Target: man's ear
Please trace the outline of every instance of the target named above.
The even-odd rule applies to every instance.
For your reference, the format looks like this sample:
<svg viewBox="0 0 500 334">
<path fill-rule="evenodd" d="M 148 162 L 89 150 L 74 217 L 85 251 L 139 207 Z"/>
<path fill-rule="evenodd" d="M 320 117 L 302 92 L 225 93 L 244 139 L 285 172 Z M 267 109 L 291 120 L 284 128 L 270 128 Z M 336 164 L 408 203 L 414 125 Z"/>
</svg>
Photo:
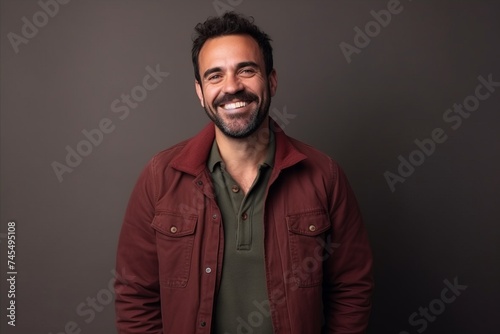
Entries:
<svg viewBox="0 0 500 334">
<path fill-rule="evenodd" d="M 269 75 L 268 78 L 269 87 L 270 87 L 271 96 L 274 96 L 277 90 L 277 84 L 278 86 L 277 79 L 277 73 L 275 69 L 273 69 Z"/>
<path fill-rule="evenodd" d="M 203 93 L 202 88 L 200 84 L 196 79 L 195 81 L 195 86 L 196 92 L 200 101 L 201 106 L 204 107 L 205 107 L 204 104 Z"/>
</svg>

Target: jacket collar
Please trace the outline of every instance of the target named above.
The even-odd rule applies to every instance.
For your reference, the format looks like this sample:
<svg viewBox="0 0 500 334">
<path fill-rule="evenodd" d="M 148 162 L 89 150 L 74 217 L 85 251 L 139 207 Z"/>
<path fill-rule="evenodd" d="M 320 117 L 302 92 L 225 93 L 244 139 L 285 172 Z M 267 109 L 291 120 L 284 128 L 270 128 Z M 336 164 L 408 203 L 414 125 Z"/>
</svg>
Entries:
<svg viewBox="0 0 500 334">
<path fill-rule="evenodd" d="M 196 176 L 203 172 L 207 165 L 207 160 L 210 153 L 215 136 L 215 124 L 209 123 L 194 137 L 186 142 L 179 155 L 172 160 L 171 167 L 180 171 Z M 270 127 L 275 134 L 276 148 L 274 166 L 275 172 L 289 167 L 307 158 L 307 156 L 302 153 L 294 146 L 291 138 L 287 136 L 275 121 L 270 119 Z"/>
</svg>

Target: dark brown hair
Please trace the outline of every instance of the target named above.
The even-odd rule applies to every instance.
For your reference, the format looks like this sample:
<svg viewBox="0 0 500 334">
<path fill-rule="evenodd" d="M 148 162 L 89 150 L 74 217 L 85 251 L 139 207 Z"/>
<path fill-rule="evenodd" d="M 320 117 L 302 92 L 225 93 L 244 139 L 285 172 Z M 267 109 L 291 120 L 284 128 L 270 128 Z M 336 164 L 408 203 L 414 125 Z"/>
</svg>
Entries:
<svg viewBox="0 0 500 334">
<path fill-rule="evenodd" d="M 264 59 L 266 70 L 266 74 L 269 75 L 273 68 L 273 60 L 272 47 L 270 43 L 271 40 L 269 36 L 258 28 L 254 23 L 253 17 L 246 17 L 241 14 L 233 12 L 226 12 L 222 17 L 214 17 L 208 18 L 205 22 L 196 24 L 195 33 L 193 37 L 192 56 L 195 78 L 201 85 L 201 79 L 199 71 L 199 53 L 204 44 L 207 40 L 212 38 L 230 35 L 248 35 L 255 39 L 261 49 Z"/>
</svg>

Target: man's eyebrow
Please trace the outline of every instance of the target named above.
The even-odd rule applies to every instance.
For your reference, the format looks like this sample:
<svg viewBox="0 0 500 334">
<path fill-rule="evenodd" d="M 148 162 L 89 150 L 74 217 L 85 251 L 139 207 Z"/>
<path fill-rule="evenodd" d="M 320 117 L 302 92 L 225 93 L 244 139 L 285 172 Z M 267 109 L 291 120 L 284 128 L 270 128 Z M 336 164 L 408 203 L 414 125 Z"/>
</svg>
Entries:
<svg viewBox="0 0 500 334">
<path fill-rule="evenodd" d="M 236 68 L 239 69 L 240 69 L 244 67 L 251 67 L 258 68 L 259 66 L 258 64 L 252 61 L 245 61 L 247 62 L 242 62 L 237 64 Z"/>
<path fill-rule="evenodd" d="M 211 74 L 217 72 L 221 72 L 222 70 L 222 68 L 220 67 L 213 67 L 215 68 L 211 68 L 205 71 L 203 77 L 205 79 Z"/>
<path fill-rule="evenodd" d="M 236 68 L 237 70 L 245 67 L 249 67 L 258 68 L 259 66 L 258 64 L 252 61 L 244 61 L 246 62 L 241 62 L 236 65 Z M 209 69 L 204 72 L 203 77 L 205 79 L 211 74 L 217 72 L 221 72 L 223 71 L 221 67 L 214 67 Z"/>
</svg>

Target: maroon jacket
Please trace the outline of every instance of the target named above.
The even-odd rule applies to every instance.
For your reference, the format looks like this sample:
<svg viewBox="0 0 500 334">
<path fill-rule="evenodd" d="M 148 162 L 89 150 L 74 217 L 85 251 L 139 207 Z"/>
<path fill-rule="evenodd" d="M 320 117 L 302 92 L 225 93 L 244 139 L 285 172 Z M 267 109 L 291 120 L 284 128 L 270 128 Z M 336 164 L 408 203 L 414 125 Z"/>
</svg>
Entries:
<svg viewBox="0 0 500 334">
<path fill-rule="evenodd" d="M 371 306 L 372 280 L 372 258 L 367 236 L 357 204 L 344 173 L 334 161 L 319 151 L 287 136 L 275 125 L 276 155 L 265 204 L 265 261 L 270 313 L 266 313 L 265 307 L 255 309 L 264 316 L 271 316 L 276 334 L 363 333 L 367 326 Z M 155 155 L 142 173 L 132 193 L 120 235 L 117 258 L 117 271 L 121 278 L 116 280 L 116 308 L 118 333 L 148 333 L 180 334 L 210 333 L 215 301 L 220 282 L 224 247 L 223 226 L 206 162 L 214 139 L 214 125 L 210 124 L 194 137 Z"/>
</svg>

